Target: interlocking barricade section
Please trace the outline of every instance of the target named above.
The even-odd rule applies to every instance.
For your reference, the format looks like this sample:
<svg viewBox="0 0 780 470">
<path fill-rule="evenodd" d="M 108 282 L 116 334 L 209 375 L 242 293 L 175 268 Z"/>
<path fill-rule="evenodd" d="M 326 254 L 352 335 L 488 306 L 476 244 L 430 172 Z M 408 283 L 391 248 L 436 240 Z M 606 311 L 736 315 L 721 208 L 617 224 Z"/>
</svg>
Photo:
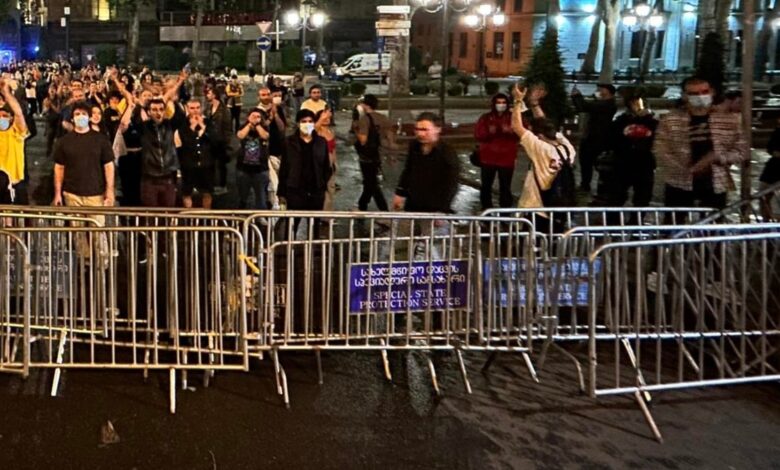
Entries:
<svg viewBox="0 0 780 470">
<path fill-rule="evenodd" d="M 513 259 L 525 257 L 522 251 L 533 246 L 524 240 L 533 232 L 529 222 L 520 218 L 498 219 L 482 224 L 483 219 L 429 214 L 387 213 L 281 213 L 257 214 L 246 220 L 245 235 L 250 226 L 262 226 L 265 253 L 250 250 L 250 257 L 262 260 L 266 267 L 257 271 L 264 281 L 258 301 L 249 303 L 261 306 L 268 348 L 278 349 L 485 349 L 526 350 L 519 337 L 525 326 L 524 309 L 484 303 L 483 294 L 493 292 L 492 284 L 500 275 L 484 277 L 484 267 L 498 260 L 482 258 L 487 251 L 503 250 L 502 256 Z M 510 294 L 519 287 L 506 276 Z"/>
<path fill-rule="evenodd" d="M 29 251 L 23 240 L 15 234 L 0 229 L 0 372 L 21 374 L 26 377 L 29 373 L 29 348 L 30 326 L 30 266 Z"/>
<path fill-rule="evenodd" d="M 243 237 L 239 231 L 225 227 L 202 227 L 193 224 L 167 227 L 58 227 L 11 229 L 29 249 L 30 273 L 18 282 L 28 287 L 25 294 L 30 297 L 31 312 L 29 322 L 33 337 L 30 365 L 34 367 L 74 368 L 247 370 L 248 352 L 246 338 L 246 305 L 240 290 L 245 273 Z"/>
<path fill-rule="evenodd" d="M 602 270 L 589 272 L 589 393 L 593 396 L 633 393 L 637 396 L 654 391 L 775 380 L 780 380 L 778 342 L 780 322 L 780 226 L 768 224 L 723 228 L 721 232 L 704 230 L 687 238 L 609 243 L 598 248 L 590 256 L 590 263 L 601 262 Z"/>
</svg>

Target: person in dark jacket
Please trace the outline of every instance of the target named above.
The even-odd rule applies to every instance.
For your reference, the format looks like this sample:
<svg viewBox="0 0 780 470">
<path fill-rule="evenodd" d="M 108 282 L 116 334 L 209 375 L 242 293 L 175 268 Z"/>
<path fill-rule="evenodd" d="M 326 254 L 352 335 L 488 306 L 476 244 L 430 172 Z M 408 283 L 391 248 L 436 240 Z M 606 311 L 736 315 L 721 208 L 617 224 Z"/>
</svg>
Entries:
<svg viewBox="0 0 780 470">
<path fill-rule="evenodd" d="M 634 207 L 647 207 L 652 199 L 656 162 L 652 151 L 658 120 L 647 107 L 641 93 L 635 93 L 625 97 L 626 111 L 618 116 L 612 123 L 608 140 L 608 149 L 599 165 L 599 181 L 597 195 L 594 203 L 598 205 L 620 207 L 624 205 L 628 199 L 629 188 L 633 190 L 632 202 Z"/>
<path fill-rule="evenodd" d="M 300 110 L 296 116 L 298 131 L 286 138 L 282 154 L 279 176 L 278 196 L 280 200 L 280 204 L 290 210 L 321 211 L 323 207 L 327 185 L 331 170 L 327 141 L 314 132 L 315 114 L 308 110 Z M 297 229 L 300 221 L 297 217 L 294 222 L 293 237 Z M 314 236 L 317 237 L 319 224 L 314 220 Z"/>
<path fill-rule="evenodd" d="M 498 174 L 499 186 L 499 203 L 502 208 L 511 207 L 513 200 L 511 189 L 511 183 L 514 171 L 518 147 L 518 137 L 512 129 L 511 114 L 508 110 L 509 99 L 505 94 L 499 93 L 493 96 L 491 103 L 491 111 L 482 115 L 477 122 L 475 130 L 475 137 L 479 144 L 479 157 L 481 168 L 481 178 L 480 199 L 483 211 L 493 207 L 492 194 L 492 187 L 495 178 Z"/>
<path fill-rule="evenodd" d="M 179 168 L 179 163 L 174 141 L 174 132 L 186 121 L 180 106 L 175 106 L 175 112 L 171 119 L 165 119 L 166 106 L 178 95 L 178 88 L 186 79 L 186 73 L 182 73 L 179 78 L 176 87 L 171 88 L 162 99 L 150 99 L 147 105 L 147 109 L 139 113 L 134 113 L 135 101 L 132 102 L 123 119 L 131 120 L 133 126 L 140 136 L 142 173 L 141 180 L 141 203 L 147 207 L 176 207 L 176 175 Z"/>
<path fill-rule="evenodd" d="M 454 149 L 440 139 L 442 123 L 440 116 L 430 112 L 423 112 L 418 116 L 415 126 L 416 139 L 410 143 L 406 162 L 398 183 L 393 201 L 394 210 L 403 209 L 408 212 L 430 212 L 453 213 L 451 206 L 458 189 L 460 170 L 460 162 Z"/>
<path fill-rule="evenodd" d="M 184 207 L 189 208 L 193 207 L 192 194 L 195 189 L 201 195 L 203 208 L 208 209 L 212 208 L 212 195 L 214 187 L 215 160 L 212 149 L 219 148 L 222 141 L 211 123 L 207 122 L 203 116 L 200 101 L 190 100 L 187 104 L 187 120 L 175 133 L 175 140 L 182 173 L 182 198 Z"/>
<path fill-rule="evenodd" d="M 610 84 L 597 84 L 596 100 L 586 101 L 581 93 L 575 86 L 572 90 L 572 97 L 577 113 L 587 113 L 587 125 L 580 144 L 579 158 L 581 166 L 581 178 L 580 189 L 585 192 L 590 192 L 594 164 L 599 155 L 606 150 L 606 145 L 612 120 L 617 111 L 615 99 L 615 87 Z"/>
<path fill-rule="evenodd" d="M 222 194 L 226 193 L 227 164 L 230 160 L 231 144 L 234 134 L 231 114 L 229 110 L 222 101 L 218 90 L 214 87 L 207 87 L 204 92 L 205 96 L 204 111 L 203 113 L 207 121 L 212 125 L 220 140 L 226 144 L 214 149 L 214 155 L 217 167 L 217 183 L 216 194 Z"/>
</svg>

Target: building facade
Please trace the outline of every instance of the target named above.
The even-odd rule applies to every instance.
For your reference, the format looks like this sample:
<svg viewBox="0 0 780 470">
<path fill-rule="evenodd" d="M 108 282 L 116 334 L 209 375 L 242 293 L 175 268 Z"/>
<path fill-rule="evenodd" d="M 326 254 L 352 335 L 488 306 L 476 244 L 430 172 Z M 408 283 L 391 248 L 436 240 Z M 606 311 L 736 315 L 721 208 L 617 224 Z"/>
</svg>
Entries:
<svg viewBox="0 0 780 470">
<path fill-rule="evenodd" d="M 478 30 L 462 24 L 466 13 L 453 13 L 447 29 L 449 65 L 476 75 L 482 69 L 492 76 L 520 74 L 545 30 L 548 19 L 548 3 L 543 0 L 497 0 L 492 4 L 506 16 L 503 26 L 495 26 L 488 20 L 485 27 Z M 684 71 L 695 67 L 698 38 L 696 31 L 698 0 L 663 0 L 660 13 L 664 22 L 656 28 L 657 37 L 650 63 L 650 71 Z M 560 0 L 561 10 L 554 18 L 559 30 L 559 44 L 564 68 L 567 72 L 580 70 L 588 47 L 594 23 L 598 20 L 596 9 L 597 0 Z M 411 44 L 420 49 L 426 64 L 441 57 L 442 13 L 430 13 L 418 8 L 413 16 Z M 615 57 L 615 70 L 638 69 L 647 27 L 639 24 L 630 27 L 620 20 L 617 31 Z M 737 70 L 741 65 L 741 18 L 742 0 L 734 0 L 729 21 L 729 40 L 727 46 L 727 68 Z M 769 46 L 769 70 L 780 69 L 780 37 L 773 26 L 773 34 Z M 605 27 L 601 24 L 596 69 L 601 69 Z M 631 0 L 621 0 L 621 12 L 627 12 L 635 3 Z M 756 24 L 756 32 L 761 31 L 763 20 L 760 14 Z M 773 7 L 772 0 L 765 7 Z"/>
</svg>

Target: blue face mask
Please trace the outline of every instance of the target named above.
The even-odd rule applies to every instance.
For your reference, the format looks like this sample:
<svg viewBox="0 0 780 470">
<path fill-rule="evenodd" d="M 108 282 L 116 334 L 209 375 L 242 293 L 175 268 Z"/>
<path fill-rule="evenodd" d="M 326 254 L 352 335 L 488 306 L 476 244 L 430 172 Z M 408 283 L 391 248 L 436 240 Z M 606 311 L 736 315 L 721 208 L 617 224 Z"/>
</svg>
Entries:
<svg viewBox="0 0 780 470">
<path fill-rule="evenodd" d="M 83 129 L 88 127 L 89 123 L 89 118 L 86 116 L 78 116 L 74 118 L 74 125 L 78 128 L 79 128 Z"/>
<path fill-rule="evenodd" d="M 9 129 L 10 127 L 10 118 L 6 118 L 2 117 L 4 118 L 0 118 L 0 131 L 5 131 Z"/>
</svg>

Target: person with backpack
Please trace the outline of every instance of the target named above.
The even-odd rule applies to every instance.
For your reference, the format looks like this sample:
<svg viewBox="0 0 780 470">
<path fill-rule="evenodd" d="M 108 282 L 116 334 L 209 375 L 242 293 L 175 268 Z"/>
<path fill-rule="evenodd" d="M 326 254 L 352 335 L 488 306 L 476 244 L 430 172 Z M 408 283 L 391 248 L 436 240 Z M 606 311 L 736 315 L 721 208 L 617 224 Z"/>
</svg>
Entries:
<svg viewBox="0 0 780 470">
<path fill-rule="evenodd" d="M 496 175 L 498 175 L 499 187 L 499 205 L 503 208 L 511 207 L 513 198 L 511 190 L 511 184 L 517 156 L 518 144 L 518 139 L 512 128 L 511 113 L 507 111 L 509 99 L 507 95 L 498 92 L 491 100 L 491 111 L 482 115 L 477 122 L 475 130 L 475 138 L 479 143 L 478 156 L 481 175 L 480 202 L 483 210 L 493 208 L 492 186 Z"/>
<path fill-rule="evenodd" d="M 561 207 L 571 207 L 576 205 L 574 175 L 573 168 L 576 152 L 567 138 L 558 132 L 554 123 L 545 117 L 538 101 L 532 93 L 529 105 L 534 115 L 531 125 L 531 130 L 527 129 L 523 123 L 521 106 L 517 105 L 513 108 L 512 125 L 531 163 L 531 168 L 526 178 L 518 206 L 522 208 Z M 516 103 L 520 103 L 525 98 L 526 90 L 515 86 L 512 93 Z"/>
<path fill-rule="evenodd" d="M 381 169 L 380 149 L 383 135 L 387 137 L 394 147 L 393 131 L 393 124 L 388 118 L 376 111 L 380 100 L 374 95 L 368 93 L 357 107 L 359 117 L 354 125 L 356 138 L 355 147 L 358 154 L 360 167 L 363 178 L 363 190 L 358 202 L 358 209 L 365 212 L 372 197 L 380 211 L 388 211 L 388 206 L 379 181 L 379 176 Z"/>
</svg>

